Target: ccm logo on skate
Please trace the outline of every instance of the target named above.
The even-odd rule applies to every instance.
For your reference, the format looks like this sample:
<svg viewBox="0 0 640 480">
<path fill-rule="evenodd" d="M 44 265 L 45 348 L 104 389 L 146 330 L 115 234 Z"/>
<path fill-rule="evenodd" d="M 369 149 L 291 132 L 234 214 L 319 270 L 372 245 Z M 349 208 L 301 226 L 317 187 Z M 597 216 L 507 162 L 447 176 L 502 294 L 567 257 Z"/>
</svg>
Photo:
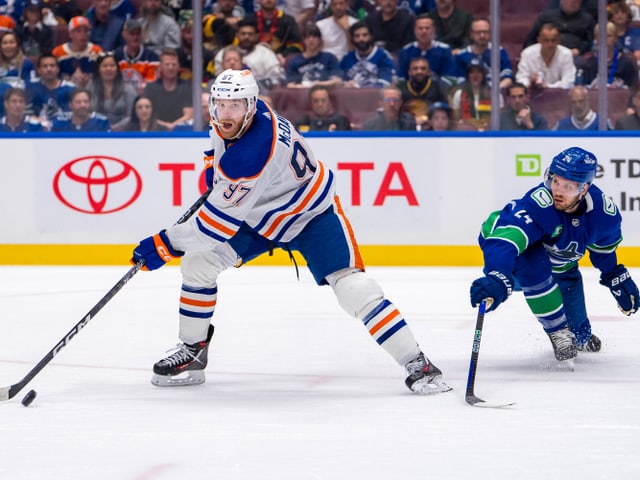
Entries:
<svg viewBox="0 0 640 480">
<path fill-rule="evenodd" d="M 141 193 L 142 187 L 142 180 L 140 174 L 129 164 L 117 158 L 105 156 L 87 156 L 72 160 L 60 168 L 53 179 L 53 187 L 55 195 L 63 204 L 72 209 L 83 213 L 94 214 L 104 214 L 111 213 L 124 209 L 133 203 Z"/>
</svg>

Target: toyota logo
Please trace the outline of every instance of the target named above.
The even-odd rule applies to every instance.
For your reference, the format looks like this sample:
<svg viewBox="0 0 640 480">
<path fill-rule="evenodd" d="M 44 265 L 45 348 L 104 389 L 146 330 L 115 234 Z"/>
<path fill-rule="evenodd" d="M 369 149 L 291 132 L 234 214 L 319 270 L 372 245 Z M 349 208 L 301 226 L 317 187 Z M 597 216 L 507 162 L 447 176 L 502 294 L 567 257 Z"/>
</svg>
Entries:
<svg viewBox="0 0 640 480">
<path fill-rule="evenodd" d="M 55 194 L 60 201 L 68 207 L 79 212 L 91 214 L 108 214 L 124 209 L 133 203 L 141 193 L 142 187 L 142 180 L 140 175 L 131 165 L 117 158 L 105 156 L 87 156 L 70 161 L 59 169 L 53 180 L 53 187 Z"/>
</svg>

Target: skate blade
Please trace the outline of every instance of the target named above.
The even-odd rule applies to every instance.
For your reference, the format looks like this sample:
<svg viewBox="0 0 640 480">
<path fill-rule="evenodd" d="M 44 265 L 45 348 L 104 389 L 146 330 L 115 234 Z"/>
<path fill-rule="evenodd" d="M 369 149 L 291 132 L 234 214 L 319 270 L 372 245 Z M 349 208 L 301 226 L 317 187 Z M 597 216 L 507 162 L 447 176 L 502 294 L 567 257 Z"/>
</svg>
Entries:
<svg viewBox="0 0 640 480">
<path fill-rule="evenodd" d="M 431 395 L 448 392 L 452 390 L 452 387 L 451 387 L 439 378 L 429 380 L 425 378 L 414 383 L 411 389 L 414 393 L 421 395 Z"/>
<path fill-rule="evenodd" d="M 154 374 L 151 380 L 152 384 L 159 387 L 169 387 L 186 386 L 203 384 L 206 380 L 204 371 L 200 370 L 188 371 L 175 376 L 162 375 Z"/>
</svg>

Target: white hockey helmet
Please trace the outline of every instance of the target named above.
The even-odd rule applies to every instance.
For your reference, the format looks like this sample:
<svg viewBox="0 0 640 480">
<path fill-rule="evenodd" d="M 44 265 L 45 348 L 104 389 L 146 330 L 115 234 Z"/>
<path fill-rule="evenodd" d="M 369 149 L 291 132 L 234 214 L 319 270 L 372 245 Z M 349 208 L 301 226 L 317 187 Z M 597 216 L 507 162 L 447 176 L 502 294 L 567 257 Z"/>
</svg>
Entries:
<svg viewBox="0 0 640 480">
<path fill-rule="evenodd" d="M 240 135 L 256 110 L 256 104 L 259 93 L 259 89 L 254 76 L 249 69 L 239 70 L 227 69 L 217 76 L 215 81 L 211 87 L 211 93 L 209 105 L 210 114 L 215 124 L 218 120 L 215 105 L 215 100 L 220 99 L 245 99 L 247 103 L 247 110 L 242 127 L 237 135 Z"/>
</svg>

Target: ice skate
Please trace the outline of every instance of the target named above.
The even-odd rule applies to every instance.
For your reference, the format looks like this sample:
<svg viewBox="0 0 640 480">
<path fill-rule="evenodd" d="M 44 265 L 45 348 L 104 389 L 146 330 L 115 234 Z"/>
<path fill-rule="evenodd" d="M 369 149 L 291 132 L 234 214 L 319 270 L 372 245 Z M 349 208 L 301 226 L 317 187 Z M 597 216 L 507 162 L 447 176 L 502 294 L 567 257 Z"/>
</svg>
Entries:
<svg viewBox="0 0 640 480">
<path fill-rule="evenodd" d="M 450 391 L 452 388 L 442 381 L 442 372 L 421 353 L 417 357 L 405 365 L 408 375 L 405 381 L 406 386 L 413 392 L 418 394 L 425 395 L 435 394 Z"/>
<path fill-rule="evenodd" d="M 578 350 L 584 352 L 599 352 L 601 349 L 601 340 L 595 335 L 591 333 L 591 336 L 585 344 L 576 346 Z"/>
<path fill-rule="evenodd" d="M 548 333 L 548 335 L 552 344 L 555 356 L 557 360 L 562 362 L 567 365 L 571 369 L 573 369 L 573 360 L 577 355 L 577 348 L 574 334 L 570 331 L 568 327 L 566 327 L 554 332 Z"/>
<path fill-rule="evenodd" d="M 208 355 L 208 349 L 214 330 L 213 325 L 210 325 L 208 331 L 207 338 L 203 341 L 192 344 L 179 343 L 175 352 L 154 364 L 154 374 L 151 381 L 152 384 L 163 387 L 170 386 L 180 386 L 195 385 L 204 383 L 206 379 L 204 371 L 207 365 Z"/>
</svg>

